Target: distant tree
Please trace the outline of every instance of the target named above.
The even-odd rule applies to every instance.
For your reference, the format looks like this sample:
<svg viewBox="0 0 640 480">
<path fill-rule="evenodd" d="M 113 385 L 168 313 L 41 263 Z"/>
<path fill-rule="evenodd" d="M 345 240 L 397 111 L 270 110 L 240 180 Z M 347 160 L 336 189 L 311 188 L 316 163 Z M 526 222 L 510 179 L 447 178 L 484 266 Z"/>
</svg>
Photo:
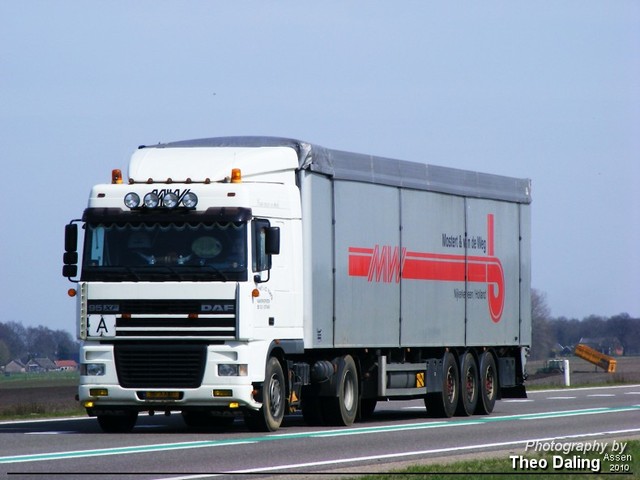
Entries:
<svg viewBox="0 0 640 480">
<path fill-rule="evenodd" d="M 607 321 L 605 317 L 594 315 L 590 315 L 582 320 L 581 325 L 581 333 L 583 338 L 588 339 L 596 339 L 604 337 L 610 336 L 607 327 Z"/>
<path fill-rule="evenodd" d="M 79 345 L 69 332 L 61 330 L 52 330 L 46 326 L 26 327 L 16 322 L 0 323 L 0 360 L 4 360 L 2 355 L 9 355 L 9 361 L 0 364 L 6 364 L 11 360 L 18 359 L 25 362 L 33 358 L 45 357 L 52 360 L 69 359 L 78 359 Z"/>
<path fill-rule="evenodd" d="M 552 351 L 556 344 L 555 336 L 550 324 L 550 309 L 547 304 L 545 294 L 535 289 L 531 289 L 531 296 L 532 335 L 531 356 L 532 359 L 539 359 L 548 358 L 552 353 Z"/>
<path fill-rule="evenodd" d="M 25 341 L 26 333 L 26 329 L 20 324 L 16 322 L 8 322 L 6 323 L 0 323 L 0 339 L 2 339 L 9 351 L 11 359 L 24 359 L 27 350 Z"/>
<path fill-rule="evenodd" d="M 624 350 L 624 355 L 635 354 L 640 354 L 640 319 L 632 319 L 627 313 L 623 313 L 610 318 L 607 323 L 607 327 L 608 335 L 617 338 Z"/>
<path fill-rule="evenodd" d="M 55 359 L 56 357 L 57 346 L 50 329 L 43 326 L 39 326 L 37 327 L 28 327 L 27 330 L 27 338 L 26 338 L 29 356 L 31 358 L 45 358 Z"/>
<path fill-rule="evenodd" d="M 568 319 L 565 317 L 550 319 L 550 323 L 556 343 L 564 347 L 568 347 L 572 349 L 579 341 L 582 336 L 582 331 L 581 322 L 577 319 Z"/>
<path fill-rule="evenodd" d="M 6 365 L 12 360 L 11 353 L 8 346 L 7 346 L 5 341 L 4 340 L 0 338 L 0 367 L 4 367 Z"/>
<path fill-rule="evenodd" d="M 73 338 L 69 332 L 62 330 L 57 330 L 52 332 L 52 336 L 56 344 L 56 353 L 55 358 L 61 360 L 76 359 L 79 351 L 79 344 Z"/>
</svg>

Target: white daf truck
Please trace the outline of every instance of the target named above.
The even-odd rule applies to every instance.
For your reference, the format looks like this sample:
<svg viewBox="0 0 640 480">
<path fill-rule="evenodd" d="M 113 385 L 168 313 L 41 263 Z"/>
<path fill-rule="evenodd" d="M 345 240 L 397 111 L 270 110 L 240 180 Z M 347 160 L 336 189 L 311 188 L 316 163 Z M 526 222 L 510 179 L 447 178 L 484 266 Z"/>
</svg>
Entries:
<svg viewBox="0 0 640 480">
<path fill-rule="evenodd" d="M 434 416 L 490 414 L 498 398 L 525 396 L 525 356 L 531 339 L 530 270 L 530 181 L 328 149 L 297 140 L 268 137 L 225 137 L 142 146 L 132 155 L 126 182 L 118 169 L 113 171 L 111 183 L 94 186 L 82 218 L 66 226 L 63 275 L 76 284 L 69 294 L 77 298 L 77 331 L 82 345 L 79 400 L 105 431 L 130 431 L 140 412 L 181 412 L 188 426 L 226 427 L 241 415 L 252 430 L 276 431 L 285 415 L 300 409 L 306 422 L 313 425 L 349 425 L 372 414 L 378 400 L 423 398 L 428 413 Z M 84 238 L 80 253 L 77 238 Z"/>
</svg>

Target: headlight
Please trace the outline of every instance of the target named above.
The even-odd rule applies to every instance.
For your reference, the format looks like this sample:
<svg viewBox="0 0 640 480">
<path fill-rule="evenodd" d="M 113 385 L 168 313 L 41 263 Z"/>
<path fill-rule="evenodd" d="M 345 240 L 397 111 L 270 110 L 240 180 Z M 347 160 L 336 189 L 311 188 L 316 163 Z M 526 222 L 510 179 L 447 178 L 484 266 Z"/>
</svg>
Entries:
<svg viewBox="0 0 640 480">
<path fill-rule="evenodd" d="M 150 208 L 156 208 L 159 204 L 159 197 L 156 193 L 150 192 L 145 195 L 144 199 L 144 203 L 145 207 Z"/>
<path fill-rule="evenodd" d="M 218 376 L 247 376 L 248 372 L 247 364 L 218 364 Z"/>
<path fill-rule="evenodd" d="M 137 208 L 140 204 L 140 198 L 138 194 L 134 192 L 129 192 L 124 198 L 124 202 L 127 207 L 131 209 L 133 209 Z"/>
<path fill-rule="evenodd" d="M 80 374 L 84 376 L 105 376 L 105 364 L 101 363 L 89 363 L 87 364 L 80 364 Z"/>
<path fill-rule="evenodd" d="M 196 194 L 192 192 L 187 192 L 183 197 L 182 204 L 187 208 L 195 208 L 198 202 L 198 198 Z"/>
<path fill-rule="evenodd" d="M 179 199 L 177 195 L 175 193 L 169 192 L 164 195 L 163 200 L 163 205 L 166 207 L 171 209 L 176 207 L 178 204 Z"/>
</svg>

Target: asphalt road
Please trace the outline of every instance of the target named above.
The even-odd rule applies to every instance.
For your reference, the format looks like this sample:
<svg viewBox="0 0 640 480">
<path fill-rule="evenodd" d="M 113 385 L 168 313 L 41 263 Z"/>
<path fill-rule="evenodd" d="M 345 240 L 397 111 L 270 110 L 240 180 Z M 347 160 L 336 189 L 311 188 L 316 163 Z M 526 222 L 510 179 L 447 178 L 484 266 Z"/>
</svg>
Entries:
<svg viewBox="0 0 640 480">
<path fill-rule="evenodd" d="M 564 448 L 568 445 L 604 445 L 602 453 L 611 453 L 622 445 L 621 439 L 640 438 L 640 385 L 530 392 L 527 400 L 500 400 L 491 416 L 458 417 L 442 420 L 428 418 L 420 401 L 379 403 L 372 420 L 349 428 L 312 428 L 304 425 L 300 416 L 288 417 L 280 431 L 269 434 L 258 434 L 248 431 L 239 418 L 226 433 L 195 433 L 188 430 L 180 416 L 141 416 L 133 433 L 125 435 L 102 434 L 93 418 L 0 423 L 0 475 L 7 478 L 173 479 L 200 479 L 216 477 L 251 478 L 291 475 L 298 479 L 305 477 L 301 474 L 388 471 L 401 465 L 435 461 L 448 461 L 472 454 L 507 458 L 532 452 L 526 449 L 527 442 L 538 441 L 540 446 L 548 448 Z M 607 472 L 612 468 L 633 468 L 627 460 L 606 461 L 602 456 L 601 471 Z M 578 446 L 562 458 L 580 457 Z"/>
</svg>

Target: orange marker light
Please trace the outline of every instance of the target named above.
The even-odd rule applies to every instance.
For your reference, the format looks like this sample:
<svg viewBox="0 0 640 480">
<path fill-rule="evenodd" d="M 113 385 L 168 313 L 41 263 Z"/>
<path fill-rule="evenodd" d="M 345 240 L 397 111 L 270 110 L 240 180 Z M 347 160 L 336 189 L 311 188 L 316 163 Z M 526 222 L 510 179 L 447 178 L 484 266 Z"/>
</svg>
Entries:
<svg viewBox="0 0 640 480">
<path fill-rule="evenodd" d="M 77 293 L 77 291 L 75 289 L 71 288 L 67 291 L 69 297 L 75 297 Z"/>
<path fill-rule="evenodd" d="M 238 168 L 234 168 L 232 169 L 231 178 L 231 183 L 241 183 L 242 181 L 242 177 L 241 170 Z"/>
<path fill-rule="evenodd" d="M 120 169 L 113 169 L 112 172 L 112 184 L 123 184 L 122 173 Z"/>
</svg>

